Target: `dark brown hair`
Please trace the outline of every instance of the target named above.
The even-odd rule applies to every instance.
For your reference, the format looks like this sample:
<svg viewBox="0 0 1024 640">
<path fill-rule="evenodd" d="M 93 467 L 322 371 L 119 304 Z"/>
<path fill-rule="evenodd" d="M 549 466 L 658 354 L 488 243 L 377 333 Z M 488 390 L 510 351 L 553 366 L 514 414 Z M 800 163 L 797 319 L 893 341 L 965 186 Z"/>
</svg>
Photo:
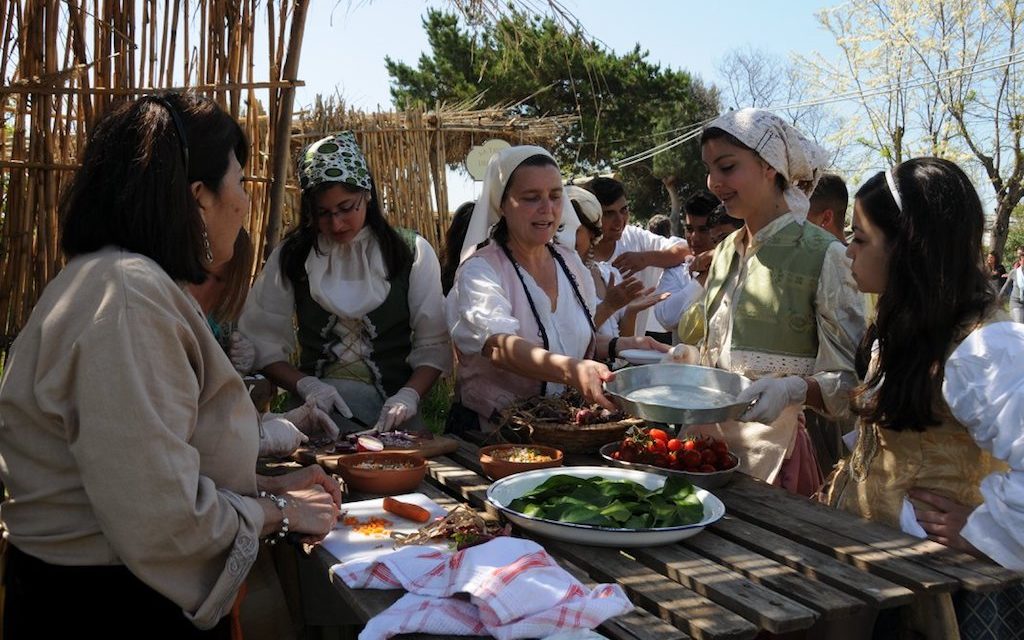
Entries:
<svg viewBox="0 0 1024 640">
<path fill-rule="evenodd" d="M 864 379 L 875 340 L 878 344 L 878 366 L 854 392 L 853 411 L 878 426 L 896 430 L 923 430 L 940 422 L 934 410 L 941 393 L 944 362 L 951 347 L 993 308 L 996 298 L 982 260 L 983 209 L 970 178 L 956 164 L 939 158 L 918 158 L 904 162 L 892 170 L 902 202 L 902 212 L 889 189 L 884 173 L 877 173 L 860 188 L 855 197 L 864 215 L 884 234 L 890 245 L 887 283 L 878 303 L 876 321 L 869 327 L 857 353 L 857 371 Z"/>
<path fill-rule="evenodd" d="M 228 167 L 229 152 L 233 151 L 240 165 L 247 164 L 248 142 L 238 123 L 212 101 L 190 93 L 168 93 L 159 97 L 149 96 L 121 104 L 99 122 L 90 135 L 82 156 L 82 166 L 75 174 L 61 202 L 62 229 L 61 248 L 68 257 L 89 253 L 111 245 L 152 258 L 174 279 L 199 284 L 208 276 L 204 262 L 203 221 L 189 185 L 198 180 L 217 192 Z M 179 130 L 174 117 L 178 118 L 183 130 Z"/>
<path fill-rule="evenodd" d="M 468 201 L 458 207 L 445 234 L 445 244 L 440 256 L 442 289 L 444 296 L 450 291 L 454 284 L 454 278 L 460 262 L 462 248 L 475 205 L 475 201 Z"/>
</svg>

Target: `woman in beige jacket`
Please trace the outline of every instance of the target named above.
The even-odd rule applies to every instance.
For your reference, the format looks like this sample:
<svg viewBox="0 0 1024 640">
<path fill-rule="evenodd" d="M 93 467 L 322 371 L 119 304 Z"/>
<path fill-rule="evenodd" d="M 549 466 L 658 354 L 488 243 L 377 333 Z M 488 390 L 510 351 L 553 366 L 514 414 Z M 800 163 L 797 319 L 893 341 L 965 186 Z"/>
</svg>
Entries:
<svg viewBox="0 0 1024 640">
<path fill-rule="evenodd" d="M 49 637 L 100 631 L 109 636 L 230 637 L 230 611 L 263 539 L 278 540 L 291 531 L 315 542 L 335 524 L 341 499 L 337 487 L 318 469 L 270 479 L 255 475 L 261 423 L 238 374 L 216 341 L 186 284 L 203 282 L 208 271 L 229 260 L 250 201 L 241 183 L 249 146 L 238 124 L 213 102 L 190 95 L 167 94 L 123 104 L 96 126 L 63 202 L 62 249 L 69 259 L 66 268 L 48 285 L 8 356 L 0 389 L 0 477 L 9 492 L 0 513 L 9 544 L 4 613 L 4 638 Z"/>
</svg>

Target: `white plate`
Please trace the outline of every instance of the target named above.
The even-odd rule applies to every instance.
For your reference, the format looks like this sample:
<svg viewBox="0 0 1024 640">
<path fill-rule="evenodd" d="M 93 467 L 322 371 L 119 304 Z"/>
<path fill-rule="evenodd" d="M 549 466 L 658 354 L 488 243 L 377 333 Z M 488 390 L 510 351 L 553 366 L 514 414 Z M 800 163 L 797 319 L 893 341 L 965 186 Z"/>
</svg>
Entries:
<svg viewBox="0 0 1024 640">
<path fill-rule="evenodd" d="M 389 536 L 369 536 L 355 532 L 352 528 L 339 522 L 321 543 L 325 549 L 337 558 L 340 564 L 369 561 L 394 550 L 394 543 Z M 385 518 L 393 523 L 389 531 L 411 534 L 427 523 L 418 523 L 384 511 L 382 498 L 373 499 L 342 504 L 342 510 L 347 512 L 345 517 L 355 517 L 363 521 L 370 517 L 378 517 Z M 447 510 L 422 493 L 410 493 L 393 497 L 401 501 L 418 505 L 428 510 L 434 517 L 447 515 Z"/>
<path fill-rule="evenodd" d="M 712 494 L 704 489 L 696 488 L 697 496 L 703 505 L 704 517 L 697 523 L 673 527 L 645 529 L 625 529 L 561 522 L 528 516 L 507 507 L 511 502 L 532 490 L 554 475 L 560 474 L 586 478 L 597 476 L 612 480 L 631 480 L 651 490 L 663 486 L 666 476 L 637 470 L 593 466 L 589 467 L 567 467 L 535 470 L 512 475 L 492 483 L 487 491 L 487 500 L 515 524 L 529 531 L 564 541 L 598 546 L 627 547 L 654 546 L 675 542 L 694 535 L 726 514 L 724 504 Z"/>
<path fill-rule="evenodd" d="M 617 357 L 635 365 L 653 364 L 660 363 L 665 354 L 657 350 L 639 349 L 626 349 L 617 352 Z"/>
</svg>

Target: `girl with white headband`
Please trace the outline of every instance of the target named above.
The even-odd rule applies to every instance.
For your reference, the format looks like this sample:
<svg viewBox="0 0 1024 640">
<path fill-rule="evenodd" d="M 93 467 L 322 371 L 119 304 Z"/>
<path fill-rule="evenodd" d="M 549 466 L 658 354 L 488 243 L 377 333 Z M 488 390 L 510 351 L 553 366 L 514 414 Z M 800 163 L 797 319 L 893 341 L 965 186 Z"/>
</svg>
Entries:
<svg viewBox="0 0 1024 640">
<path fill-rule="evenodd" d="M 982 260 L 983 208 L 969 177 L 954 163 L 936 158 L 917 158 L 871 177 L 856 194 L 853 221 L 854 238 L 848 249 L 859 290 L 879 295 L 877 313 L 858 351 L 858 372 L 864 380 L 854 393 L 854 410 L 859 418 L 855 451 L 835 469 L 827 498 L 841 508 L 976 555 L 987 556 L 1010 569 L 1024 570 L 1024 450 L 1021 446 L 1024 415 L 1024 327 L 1009 321 L 990 285 Z M 887 636 L 902 637 L 908 628 L 931 637 L 956 637 L 956 623 L 948 594 L 904 612 Z M 959 617 L 978 605 L 979 595 L 965 593 L 956 606 Z M 1012 595 L 1019 605 L 1021 590 L 1000 593 L 986 603 L 987 608 Z M 983 614 L 986 629 L 1000 627 L 990 614 Z"/>
<path fill-rule="evenodd" d="M 763 110 L 746 109 L 727 113 L 711 123 L 701 135 L 702 159 L 708 171 L 707 186 L 724 204 L 729 215 L 744 220 L 744 227 L 727 237 L 715 250 L 705 287 L 704 307 L 706 334 L 700 350 L 684 345 L 677 347 L 683 359 L 738 372 L 756 381 L 738 397 L 739 402 L 757 401 L 738 424 L 699 426 L 698 430 L 725 439 L 738 452 L 742 471 L 806 496 L 819 489 L 821 478 L 809 437 L 799 422 L 804 405 L 833 418 L 848 413 L 849 391 L 855 383 L 853 355 L 864 328 L 862 303 L 852 284 L 843 245 L 813 224 L 806 224 L 809 196 L 826 161 L 826 152 L 776 116 Z"/>
<path fill-rule="evenodd" d="M 271 381 L 330 413 L 342 430 L 353 431 L 372 425 L 375 430 L 423 428 L 418 405 L 440 376 L 450 370 L 452 356 L 443 313 L 439 260 L 429 243 L 411 230 L 393 228 L 386 220 L 367 162 L 351 131 L 345 131 L 316 141 L 304 150 L 297 167 L 302 194 L 299 224 L 269 257 L 248 298 L 239 326 L 256 347 L 256 366 Z M 298 367 L 290 362 L 298 342 Z"/>
<path fill-rule="evenodd" d="M 602 392 L 602 383 L 614 377 L 606 365 L 593 359 L 614 356 L 617 349 L 659 347 L 651 338 L 613 338 L 597 334 L 594 319 L 596 299 L 593 279 L 573 249 L 578 219 L 565 196 L 560 173 L 554 158 L 541 147 L 519 146 L 505 149 L 491 158 L 463 246 L 463 259 L 447 301 L 447 318 L 459 360 L 456 398 L 448 428 L 455 431 L 468 428 L 494 429 L 493 415 L 515 401 L 539 394 L 554 394 L 569 386 L 577 388 L 587 400 L 615 409 Z M 555 242 L 556 233 L 567 240 Z"/>
</svg>

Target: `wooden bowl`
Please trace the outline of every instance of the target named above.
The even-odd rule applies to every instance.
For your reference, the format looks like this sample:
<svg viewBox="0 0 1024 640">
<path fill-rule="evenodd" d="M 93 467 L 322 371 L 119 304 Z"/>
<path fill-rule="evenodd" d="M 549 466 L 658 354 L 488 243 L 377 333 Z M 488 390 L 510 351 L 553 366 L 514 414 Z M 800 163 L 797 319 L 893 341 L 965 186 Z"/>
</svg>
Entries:
<svg viewBox="0 0 1024 640">
<path fill-rule="evenodd" d="M 425 458 L 415 454 L 390 452 L 365 452 L 340 457 L 338 461 L 338 471 L 344 480 L 349 490 L 372 494 L 391 495 L 407 493 L 413 490 L 422 482 L 427 470 Z M 400 465 L 401 468 L 390 469 L 384 468 L 361 468 L 360 465 Z"/>
<path fill-rule="evenodd" d="M 532 444 L 498 444 L 484 447 L 480 449 L 480 462 L 484 472 L 491 480 L 496 480 L 512 474 L 531 470 L 558 467 L 563 465 L 563 454 L 561 450 L 548 446 Z M 506 458 L 516 449 L 529 449 L 534 451 L 539 455 L 551 458 L 550 460 L 530 462 L 516 462 L 510 461 Z"/>
</svg>

